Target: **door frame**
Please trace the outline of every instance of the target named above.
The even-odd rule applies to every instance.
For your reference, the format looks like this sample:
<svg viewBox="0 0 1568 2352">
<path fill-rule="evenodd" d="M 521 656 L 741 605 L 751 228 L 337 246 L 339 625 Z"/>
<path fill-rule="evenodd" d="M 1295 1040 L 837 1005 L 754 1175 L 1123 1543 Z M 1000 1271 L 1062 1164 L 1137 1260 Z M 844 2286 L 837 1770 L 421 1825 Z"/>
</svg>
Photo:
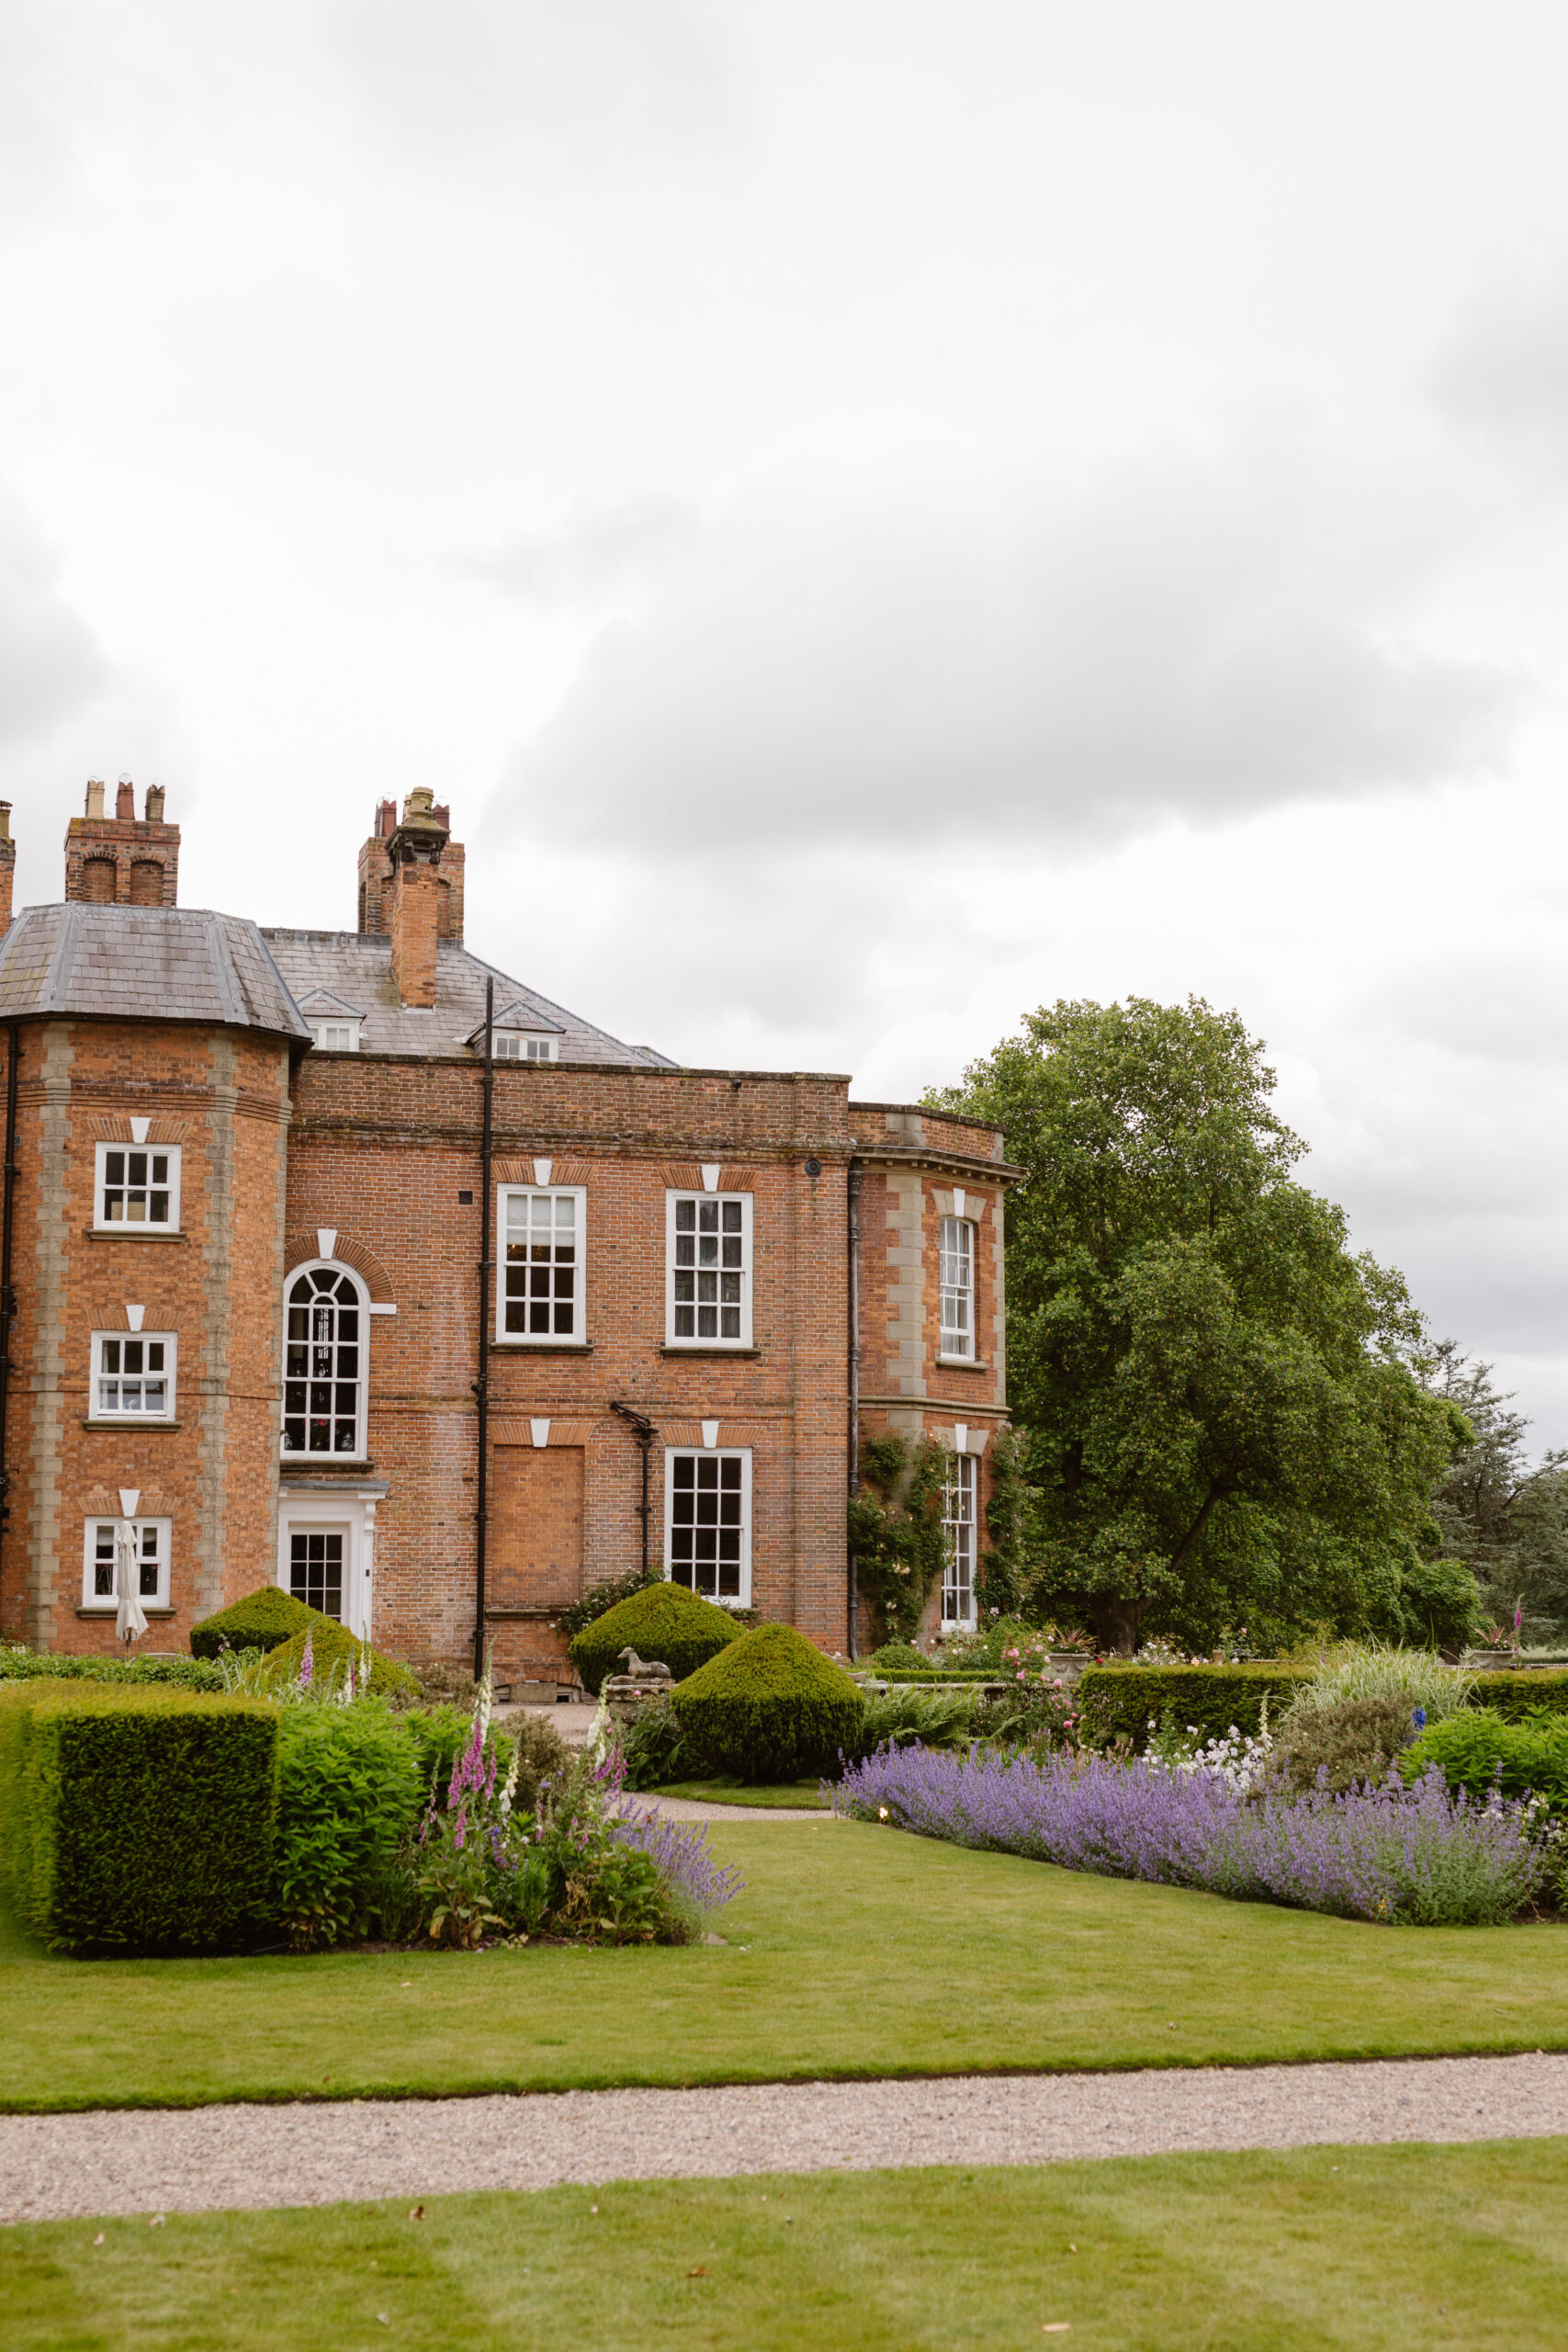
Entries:
<svg viewBox="0 0 1568 2352">
<path fill-rule="evenodd" d="M 296 1532 L 342 1532 L 344 1537 L 343 1623 L 358 1640 L 371 1640 L 374 1616 L 375 1539 L 376 1505 L 387 1490 L 381 1485 L 369 1491 L 350 1487 L 302 1484 L 286 1486 L 279 1493 L 276 1580 L 284 1591 L 291 1590 L 290 1538 Z"/>
</svg>

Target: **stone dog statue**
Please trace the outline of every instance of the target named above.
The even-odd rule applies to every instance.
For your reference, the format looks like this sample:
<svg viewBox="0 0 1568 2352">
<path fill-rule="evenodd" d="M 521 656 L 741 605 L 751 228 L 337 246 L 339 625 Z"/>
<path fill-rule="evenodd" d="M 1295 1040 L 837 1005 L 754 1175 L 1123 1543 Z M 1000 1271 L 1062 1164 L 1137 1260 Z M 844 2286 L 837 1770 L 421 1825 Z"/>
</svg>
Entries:
<svg viewBox="0 0 1568 2352">
<path fill-rule="evenodd" d="M 617 1655 L 623 1663 L 625 1679 L 645 1681 L 657 1679 L 673 1680 L 671 1670 L 666 1663 L 643 1661 L 629 1645 Z"/>
</svg>

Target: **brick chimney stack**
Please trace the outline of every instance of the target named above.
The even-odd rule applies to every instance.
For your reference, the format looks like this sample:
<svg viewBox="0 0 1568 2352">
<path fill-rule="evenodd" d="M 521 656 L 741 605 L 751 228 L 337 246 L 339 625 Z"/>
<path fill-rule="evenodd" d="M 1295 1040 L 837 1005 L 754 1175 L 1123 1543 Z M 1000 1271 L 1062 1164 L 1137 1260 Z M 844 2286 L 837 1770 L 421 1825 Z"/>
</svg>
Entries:
<svg viewBox="0 0 1568 2352">
<path fill-rule="evenodd" d="M 105 815 L 105 784 L 96 778 L 87 783 L 84 816 L 69 821 L 65 843 L 65 899 L 88 902 L 171 907 L 176 904 L 179 827 L 164 822 L 164 792 L 160 786 L 147 788 L 144 820 L 135 820 L 134 787 L 130 778 L 122 777 L 117 786 L 115 818 Z"/>
<path fill-rule="evenodd" d="M 428 787 L 417 787 L 405 800 L 402 819 L 385 843 L 392 872 L 386 899 L 393 974 L 401 1004 L 412 1008 L 434 1008 L 436 995 L 437 955 L 444 884 L 440 869 L 448 845 L 446 831 L 433 816 L 433 794 Z"/>
<path fill-rule="evenodd" d="M 10 835 L 10 816 L 11 803 L 0 799 L 0 937 L 8 930 L 12 918 L 16 845 Z"/>
<path fill-rule="evenodd" d="M 372 831 L 358 853 L 357 930 L 360 936 L 386 936 L 389 933 L 393 867 L 390 848 L 398 828 L 396 801 L 383 798 L 377 806 Z M 461 943 L 464 926 L 464 847 L 450 839 L 450 810 L 446 805 L 435 804 L 429 790 L 421 787 L 405 802 L 405 817 L 418 800 L 426 818 L 448 835 L 439 861 L 438 938 Z"/>
</svg>

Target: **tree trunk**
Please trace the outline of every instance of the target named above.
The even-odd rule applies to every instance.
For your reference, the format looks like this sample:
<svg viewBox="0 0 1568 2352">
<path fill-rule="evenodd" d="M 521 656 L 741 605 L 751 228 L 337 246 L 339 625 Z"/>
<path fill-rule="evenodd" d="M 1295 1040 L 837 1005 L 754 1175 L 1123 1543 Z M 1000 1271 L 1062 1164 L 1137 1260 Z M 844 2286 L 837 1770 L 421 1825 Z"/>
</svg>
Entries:
<svg viewBox="0 0 1568 2352">
<path fill-rule="evenodd" d="M 1132 1597 L 1116 1594 L 1099 1594 L 1093 1602 L 1097 1645 L 1102 1652 L 1132 1656 L 1136 1634 L 1137 1605 Z"/>
</svg>

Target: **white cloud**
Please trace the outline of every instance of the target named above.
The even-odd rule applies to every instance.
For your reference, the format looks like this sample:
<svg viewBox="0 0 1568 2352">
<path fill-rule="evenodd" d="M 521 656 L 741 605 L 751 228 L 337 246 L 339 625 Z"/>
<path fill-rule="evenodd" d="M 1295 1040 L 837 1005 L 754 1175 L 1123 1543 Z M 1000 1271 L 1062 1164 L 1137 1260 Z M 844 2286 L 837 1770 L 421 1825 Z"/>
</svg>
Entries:
<svg viewBox="0 0 1568 2352">
<path fill-rule="evenodd" d="M 544 610 L 578 605 L 596 607 L 626 588 L 638 589 L 662 580 L 694 548 L 700 514 L 694 503 L 660 492 L 646 492 L 578 505 L 556 532 L 519 532 L 485 551 L 459 558 L 457 568 L 502 586 L 527 604 Z"/>
<path fill-rule="evenodd" d="M 16 502 L 0 491 L 0 750 L 44 738 L 108 685 L 110 670 L 94 633 L 59 593 L 57 559 Z"/>
<path fill-rule="evenodd" d="M 1458 422 L 1484 435 L 1498 447 L 1533 465 L 1559 472 L 1568 462 L 1568 252 L 1538 250 L 1492 262 L 1465 297 L 1431 364 L 1431 385 L 1442 407 Z"/>
<path fill-rule="evenodd" d="M 1332 479 L 1303 448 L 1270 445 L 1213 460 L 1170 454 L 1102 469 L 1079 486 L 1051 485 L 1020 469 L 980 477 L 931 467 L 851 483 L 817 471 L 773 481 L 716 506 L 690 557 L 639 621 L 606 629 L 557 714 L 518 758 L 501 805 L 517 818 L 548 805 L 558 833 L 657 846 L 675 830 L 702 826 L 716 854 L 728 843 L 958 841 L 980 820 L 1016 841 L 1106 842 L 1178 816 L 1211 821 L 1302 800 L 1337 799 L 1491 770 L 1502 760 L 1523 684 L 1502 669 L 1424 645 L 1410 622 L 1422 587 L 1380 560 L 1355 512 L 1378 497 L 1367 482 Z"/>
</svg>

